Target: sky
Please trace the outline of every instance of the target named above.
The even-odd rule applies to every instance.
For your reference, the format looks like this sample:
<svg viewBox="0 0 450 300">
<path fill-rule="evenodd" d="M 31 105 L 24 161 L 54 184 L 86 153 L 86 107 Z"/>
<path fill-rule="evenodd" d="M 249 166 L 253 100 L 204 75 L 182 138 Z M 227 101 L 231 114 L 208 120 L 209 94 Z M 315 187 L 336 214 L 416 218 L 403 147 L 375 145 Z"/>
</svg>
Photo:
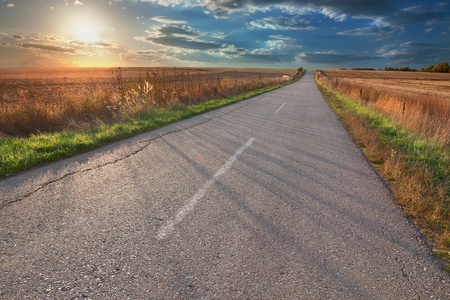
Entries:
<svg viewBox="0 0 450 300">
<path fill-rule="evenodd" d="M 300 66 L 308 69 L 359 68 L 409 67 L 418 69 L 450 60 L 450 1 L 378 0 L 283 0 L 279 1 L 265 0 L 37 0 L 0 0 L 0 68 L 23 67 L 141 67 L 165 66 L 277 68 L 296 68 Z"/>
</svg>

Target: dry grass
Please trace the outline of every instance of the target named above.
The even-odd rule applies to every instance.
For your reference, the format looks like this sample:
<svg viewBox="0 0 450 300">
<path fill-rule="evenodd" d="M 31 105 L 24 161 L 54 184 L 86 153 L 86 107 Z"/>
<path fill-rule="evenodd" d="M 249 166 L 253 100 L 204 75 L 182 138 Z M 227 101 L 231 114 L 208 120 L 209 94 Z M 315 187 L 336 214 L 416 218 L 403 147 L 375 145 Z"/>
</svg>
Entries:
<svg viewBox="0 0 450 300">
<path fill-rule="evenodd" d="M 345 126 L 355 140 L 358 145 L 362 147 L 366 156 L 391 184 L 397 202 L 403 206 L 405 213 L 412 217 L 428 236 L 431 242 L 436 248 L 445 249 L 442 253 L 449 253 L 450 247 L 450 234 L 449 161 L 448 142 L 442 144 L 442 133 L 436 134 L 441 142 L 441 146 L 429 139 L 418 138 L 417 135 L 412 135 L 385 117 L 386 113 L 373 113 L 373 107 L 384 112 L 376 103 L 386 101 L 375 96 L 376 90 L 370 86 L 363 87 L 357 86 L 359 90 L 363 89 L 363 96 L 372 93 L 372 98 L 362 100 L 358 93 L 352 95 L 351 82 L 344 81 L 342 77 L 336 83 L 336 78 L 324 75 L 337 74 L 329 71 L 320 71 L 320 81 L 318 86 L 324 96 L 341 117 Z M 406 74 L 396 74 L 400 72 L 349 71 L 348 73 L 339 70 L 337 75 L 358 76 L 372 82 L 382 76 L 416 76 L 416 73 Z M 386 98 L 390 98 L 386 91 L 389 85 L 402 85 L 398 81 L 403 79 L 391 78 L 392 84 L 386 83 L 386 88 L 377 91 Z M 333 89 L 346 91 L 354 97 L 343 96 Z M 390 102 L 402 101 L 397 94 Z M 444 81 L 442 74 L 422 74 L 426 75 L 436 75 Z M 448 100 L 444 99 L 440 101 L 449 104 Z M 443 106 L 448 111 L 449 106 Z M 321 81 L 329 86 L 320 84 Z M 396 115 L 388 112 L 390 116 Z M 373 78 L 368 79 L 369 75 Z"/>
<path fill-rule="evenodd" d="M 378 110 L 392 117 L 408 129 L 433 138 L 444 146 L 448 146 L 450 142 L 450 74 L 443 74 L 408 72 L 371 71 L 349 70 L 327 70 L 318 72 L 321 82 L 334 89 L 351 97 L 365 101 Z"/>
<path fill-rule="evenodd" d="M 114 69 L 108 68 L 70 68 L 68 69 L 0 69 L 0 136 L 22 136 L 40 132 L 51 132 L 69 129 L 84 129 L 100 124 L 116 122 L 145 112 L 152 108 L 191 104 L 213 99 L 231 96 L 247 91 L 288 81 L 293 78 L 282 76 L 292 74 L 293 70 L 200 68 L 123 68 Z"/>
</svg>

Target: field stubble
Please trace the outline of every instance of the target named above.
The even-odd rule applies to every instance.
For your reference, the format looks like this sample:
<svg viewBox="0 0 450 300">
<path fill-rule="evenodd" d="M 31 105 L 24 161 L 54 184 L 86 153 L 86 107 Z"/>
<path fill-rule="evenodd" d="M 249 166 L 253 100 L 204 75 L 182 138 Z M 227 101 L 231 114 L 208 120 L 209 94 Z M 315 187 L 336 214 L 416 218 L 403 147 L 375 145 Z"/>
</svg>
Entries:
<svg viewBox="0 0 450 300">
<path fill-rule="evenodd" d="M 343 70 L 327 70 L 318 72 L 320 81 L 336 90 L 353 98 L 360 99 L 376 109 L 392 117 L 406 128 L 432 138 L 443 146 L 450 146 L 450 74 L 437 74 L 410 72 Z"/>
<path fill-rule="evenodd" d="M 243 92 L 289 81 L 294 70 L 202 68 L 122 68 L 65 68 L 63 69 L 0 69 L 0 136 L 25 136 L 41 132 L 52 132 L 75 129 L 86 129 L 97 125 L 113 123 L 142 114 L 153 108 L 169 107 L 199 103 L 208 100 L 236 95 Z"/>
</svg>

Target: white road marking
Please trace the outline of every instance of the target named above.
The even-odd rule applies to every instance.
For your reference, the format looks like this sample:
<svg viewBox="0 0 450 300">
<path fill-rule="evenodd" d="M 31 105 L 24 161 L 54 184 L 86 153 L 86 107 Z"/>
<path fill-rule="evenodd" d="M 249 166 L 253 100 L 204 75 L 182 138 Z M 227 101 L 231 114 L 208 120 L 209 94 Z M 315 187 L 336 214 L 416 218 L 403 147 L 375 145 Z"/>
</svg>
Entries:
<svg viewBox="0 0 450 300">
<path fill-rule="evenodd" d="M 287 104 L 285 103 L 283 104 L 279 107 L 275 113 L 275 114 L 279 114 L 277 113 Z"/>
<path fill-rule="evenodd" d="M 163 226 L 159 230 L 157 236 L 158 239 L 163 239 L 171 233 L 176 225 L 180 223 L 194 208 L 198 202 L 207 192 L 212 185 L 229 169 L 236 160 L 253 142 L 255 138 L 250 138 L 242 147 L 233 154 L 221 168 L 217 170 L 215 174 L 208 180 L 188 202 L 183 208 L 179 210 L 176 216 L 171 219 Z"/>
</svg>

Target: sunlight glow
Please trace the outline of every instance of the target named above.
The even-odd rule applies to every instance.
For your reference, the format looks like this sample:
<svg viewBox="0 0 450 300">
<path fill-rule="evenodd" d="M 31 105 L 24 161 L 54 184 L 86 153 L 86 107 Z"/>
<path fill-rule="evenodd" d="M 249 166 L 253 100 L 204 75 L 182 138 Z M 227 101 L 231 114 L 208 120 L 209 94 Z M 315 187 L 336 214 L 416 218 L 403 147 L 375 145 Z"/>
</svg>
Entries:
<svg viewBox="0 0 450 300">
<path fill-rule="evenodd" d="M 76 39 L 86 43 L 91 43 L 99 41 L 99 38 L 97 33 L 96 30 L 87 26 L 80 26 L 77 31 L 76 35 Z"/>
</svg>

